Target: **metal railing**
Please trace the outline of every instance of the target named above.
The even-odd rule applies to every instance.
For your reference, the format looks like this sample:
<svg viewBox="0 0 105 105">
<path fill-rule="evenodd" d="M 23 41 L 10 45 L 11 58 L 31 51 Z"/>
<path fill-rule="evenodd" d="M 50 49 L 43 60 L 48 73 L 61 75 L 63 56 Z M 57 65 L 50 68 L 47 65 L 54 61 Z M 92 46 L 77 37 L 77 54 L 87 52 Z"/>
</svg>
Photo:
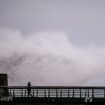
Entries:
<svg viewBox="0 0 105 105">
<path fill-rule="evenodd" d="M 45 98 L 49 97 L 60 98 L 83 98 L 87 97 L 94 98 L 105 98 L 105 87 L 73 87 L 57 86 L 31 86 L 31 91 L 29 95 L 28 92 L 28 87 L 26 86 L 6 86 L 8 87 L 4 86 L 6 87 L 0 87 L 0 97 L 8 96 L 15 97 L 38 97 L 36 98 L 40 97 L 38 98 L 42 97 Z"/>
</svg>

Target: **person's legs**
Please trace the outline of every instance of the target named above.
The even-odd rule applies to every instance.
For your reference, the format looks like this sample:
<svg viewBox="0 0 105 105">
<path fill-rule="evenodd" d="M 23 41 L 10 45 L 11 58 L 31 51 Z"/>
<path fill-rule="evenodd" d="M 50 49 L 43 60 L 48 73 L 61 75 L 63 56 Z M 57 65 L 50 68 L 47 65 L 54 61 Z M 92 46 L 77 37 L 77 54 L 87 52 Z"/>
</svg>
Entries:
<svg viewBox="0 0 105 105">
<path fill-rule="evenodd" d="M 31 94 L 30 93 L 32 92 L 30 91 L 32 90 L 28 89 L 28 98 Z"/>
</svg>

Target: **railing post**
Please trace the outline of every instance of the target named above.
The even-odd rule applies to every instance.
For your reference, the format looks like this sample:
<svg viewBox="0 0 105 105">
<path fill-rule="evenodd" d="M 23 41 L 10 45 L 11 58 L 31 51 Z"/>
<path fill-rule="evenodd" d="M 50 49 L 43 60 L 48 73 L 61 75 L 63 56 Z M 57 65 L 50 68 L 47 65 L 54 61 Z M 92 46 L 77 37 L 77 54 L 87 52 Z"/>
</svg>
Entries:
<svg viewBox="0 0 105 105">
<path fill-rule="evenodd" d="M 14 87 L 13 89 L 13 98 L 14 96 Z M 10 90 L 11 90 L 11 89 L 10 88 Z"/>
<path fill-rule="evenodd" d="M 88 90 L 88 98 L 89 96 L 89 88 Z"/>
<path fill-rule="evenodd" d="M 23 89 L 21 89 L 21 97 L 23 97 Z"/>
<path fill-rule="evenodd" d="M 35 92 L 33 88 L 33 98 L 34 96 L 34 92 Z"/>
<path fill-rule="evenodd" d="M 58 92 L 56 88 L 56 97 L 58 97 Z"/>
<path fill-rule="evenodd" d="M 26 96 L 26 87 L 25 89 L 25 98 Z"/>
<path fill-rule="evenodd" d="M 73 99 L 74 97 L 74 88 L 73 90 Z"/>
<path fill-rule="evenodd" d="M 14 94 L 11 94 L 11 89 L 9 89 L 9 94 L 12 95 Z"/>
<path fill-rule="evenodd" d="M 46 89 L 44 89 L 44 97 L 46 97 Z"/>
<path fill-rule="evenodd" d="M 81 97 L 81 88 L 80 90 L 80 99 Z"/>
<path fill-rule="evenodd" d="M 36 89 L 36 97 L 38 97 L 38 89 Z"/>
<path fill-rule="evenodd" d="M 85 99 L 87 96 L 87 89 L 85 89 Z"/>
<path fill-rule="evenodd" d="M 60 97 L 62 97 L 62 88 L 60 92 Z"/>
<path fill-rule="evenodd" d="M 104 99 L 105 97 L 105 87 L 104 89 Z"/>
<path fill-rule="evenodd" d="M 48 97 L 50 97 L 50 89 L 48 89 Z"/>
<path fill-rule="evenodd" d="M 92 100 L 94 97 L 94 89 L 92 89 Z"/>
<path fill-rule="evenodd" d="M 70 97 L 69 94 L 70 92 L 68 88 L 68 99 Z"/>
</svg>

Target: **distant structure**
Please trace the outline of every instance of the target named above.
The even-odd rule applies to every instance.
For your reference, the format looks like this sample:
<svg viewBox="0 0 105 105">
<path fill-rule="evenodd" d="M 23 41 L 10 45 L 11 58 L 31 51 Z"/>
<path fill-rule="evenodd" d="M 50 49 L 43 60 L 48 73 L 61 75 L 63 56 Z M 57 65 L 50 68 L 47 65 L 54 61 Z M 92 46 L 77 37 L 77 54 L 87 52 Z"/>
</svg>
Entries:
<svg viewBox="0 0 105 105">
<path fill-rule="evenodd" d="M 5 87 L 6 88 L 0 88 L 0 99 L 1 101 L 1 96 L 4 97 L 9 95 L 9 94 L 8 90 L 5 86 L 8 86 L 8 78 L 7 74 L 0 74 L 0 85 L 1 87 Z"/>
<path fill-rule="evenodd" d="M 7 74 L 0 74 L 0 86 L 8 86 L 8 78 Z"/>
</svg>

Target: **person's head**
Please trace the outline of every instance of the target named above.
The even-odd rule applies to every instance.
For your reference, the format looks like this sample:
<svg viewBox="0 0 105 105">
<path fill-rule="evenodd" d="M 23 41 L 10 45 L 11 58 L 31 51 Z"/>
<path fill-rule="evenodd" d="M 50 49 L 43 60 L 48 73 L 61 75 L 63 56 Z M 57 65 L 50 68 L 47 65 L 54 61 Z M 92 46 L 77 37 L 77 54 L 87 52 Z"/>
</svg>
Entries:
<svg viewBox="0 0 105 105">
<path fill-rule="evenodd" d="M 30 81 L 29 83 L 28 81 L 28 85 L 31 85 Z"/>
</svg>

